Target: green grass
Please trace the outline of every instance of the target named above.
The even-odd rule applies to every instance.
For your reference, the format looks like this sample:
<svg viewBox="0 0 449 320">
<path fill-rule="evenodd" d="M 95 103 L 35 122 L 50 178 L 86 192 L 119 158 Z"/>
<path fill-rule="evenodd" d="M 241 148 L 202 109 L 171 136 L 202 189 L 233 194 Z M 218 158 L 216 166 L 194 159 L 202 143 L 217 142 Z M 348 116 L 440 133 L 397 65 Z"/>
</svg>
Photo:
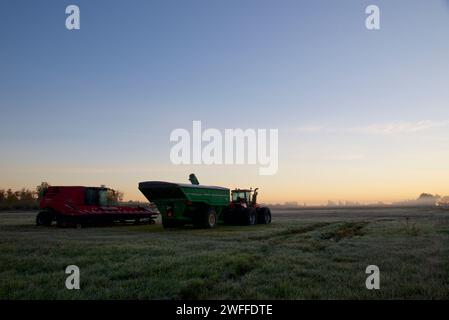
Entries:
<svg viewBox="0 0 449 320">
<path fill-rule="evenodd" d="M 0 213 L 0 299 L 392 299 L 447 299 L 449 295 L 449 213 L 430 209 L 392 209 L 391 216 L 385 215 L 385 209 L 356 213 L 348 211 L 323 214 L 311 212 L 304 216 L 299 210 L 273 215 L 273 224 L 250 227 L 221 226 L 213 230 L 180 229 L 164 230 L 158 225 L 95 227 L 78 230 L 34 226 L 34 213 Z M 367 290 L 365 286 L 365 268 L 372 263 L 380 267 L 381 274 L 381 290 Z M 81 290 L 67 290 L 65 286 L 65 267 L 72 264 L 79 266 L 81 271 Z"/>
</svg>

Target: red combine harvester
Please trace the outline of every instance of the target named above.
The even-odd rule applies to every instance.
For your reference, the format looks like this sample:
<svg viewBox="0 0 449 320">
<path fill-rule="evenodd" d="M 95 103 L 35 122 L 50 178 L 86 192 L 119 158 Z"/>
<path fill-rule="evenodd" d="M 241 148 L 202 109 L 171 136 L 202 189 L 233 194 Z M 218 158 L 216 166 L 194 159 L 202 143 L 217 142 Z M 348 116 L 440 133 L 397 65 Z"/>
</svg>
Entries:
<svg viewBox="0 0 449 320">
<path fill-rule="evenodd" d="M 93 223 L 102 223 L 125 222 L 132 221 L 136 223 L 147 221 L 152 225 L 158 213 L 143 207 L 137 207 L 119 206 L 115 196 L 115 191 L 111 189 L 103 187 L 61 186 L 50 186 L 45 192 L 43 198 L 40 203 L 41 210 L 36 217 L 36 225 L 50 226 L 55 220 L 57 226 L 75 226 L 78 228 Z"/>
</svg>

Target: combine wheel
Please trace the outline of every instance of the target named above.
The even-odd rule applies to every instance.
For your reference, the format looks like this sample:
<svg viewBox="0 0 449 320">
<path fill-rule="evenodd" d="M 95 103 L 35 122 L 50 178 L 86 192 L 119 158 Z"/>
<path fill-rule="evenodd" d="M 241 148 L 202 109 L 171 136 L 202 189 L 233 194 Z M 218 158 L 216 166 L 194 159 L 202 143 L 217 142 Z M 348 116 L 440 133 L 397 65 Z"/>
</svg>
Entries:
<svg viewBox="0 0 449 320">
<path fill-rule="evenodd" d="M 53 216 L 50 212 L 46 211 L 42 211 L 38 213 L 36 217 L 36 225 L 39 226 L 51 226 L 53 220 Z"/>
</svg>

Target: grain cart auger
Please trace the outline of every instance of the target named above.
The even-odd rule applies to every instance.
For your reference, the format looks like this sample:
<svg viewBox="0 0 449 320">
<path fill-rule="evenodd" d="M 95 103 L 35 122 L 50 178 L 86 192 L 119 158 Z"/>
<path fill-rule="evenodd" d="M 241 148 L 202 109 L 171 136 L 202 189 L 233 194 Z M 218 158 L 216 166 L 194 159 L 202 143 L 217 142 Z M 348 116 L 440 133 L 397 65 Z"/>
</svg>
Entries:
<svg viewBox="0 0 449 320">
<path fill-rule="evenodd" d="M 190 184 L 175 183 L 160 181 L 149 181 L 139 183 L 139 189 L 148 200 L 156 205 L 161 215 L 164 228 L 180 227 L 188 224 L 192 224 L 198 228 L 212 228 L 216 227 L 218 223 L 248 225 L 253 225 L 257 223 L 266 224 L 271 223 L 271 210 L 265 207 L 260 207 L 257 203 L 257 189 L 253 190 L 237 189 L 231 192 L 230 189 L 222 187 L 200 185 L 198 180 L 194 174 L 189 175 Z M 232 196 L 232 200 L 230 202 L 230 192 Z"/>
</svg>

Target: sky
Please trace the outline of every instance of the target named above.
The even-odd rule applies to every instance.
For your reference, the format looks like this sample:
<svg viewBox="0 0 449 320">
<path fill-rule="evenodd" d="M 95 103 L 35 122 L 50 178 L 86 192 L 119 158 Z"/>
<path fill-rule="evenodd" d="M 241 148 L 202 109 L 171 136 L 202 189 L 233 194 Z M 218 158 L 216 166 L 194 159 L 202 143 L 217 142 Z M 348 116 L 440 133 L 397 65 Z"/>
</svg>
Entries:
<svg viewBox="0 0 449 320">
<path fill-rule="evenodd" d="M 320 205 L 329 201 L 389 202 L 415 198 L 422 192 L 449 194 L 449 0 L 405 1 L 196 0 L 124 1 L 46 0 L 39 1 L 1 0 L 0 7 L 0 188 L 34 187 L 44 180 L 54 185 L 105 185 L 124 191 L 126 200 L 145 200 L 136 187 L 140 181 L 155 180 L 187 182 L 188 173 L 195 172 L 202 184 L 236 187 L 260 187 L 259 201 L 271 203 L 290 201 Z M 170 160 L 170 133 L 177 128 L 192 130 L 193 120 L 200 120 L 204 128 L 279 129 L 279 169 L 275 175 L 261 176 L 256 165 L 173 165 Z M 67 30 L 65 7 L 74 3 L 80 7 L 81 30 Z M 367 30 L 365 8 L 372 3 L 380 8 L 380 30 Z"/>
</svg>

